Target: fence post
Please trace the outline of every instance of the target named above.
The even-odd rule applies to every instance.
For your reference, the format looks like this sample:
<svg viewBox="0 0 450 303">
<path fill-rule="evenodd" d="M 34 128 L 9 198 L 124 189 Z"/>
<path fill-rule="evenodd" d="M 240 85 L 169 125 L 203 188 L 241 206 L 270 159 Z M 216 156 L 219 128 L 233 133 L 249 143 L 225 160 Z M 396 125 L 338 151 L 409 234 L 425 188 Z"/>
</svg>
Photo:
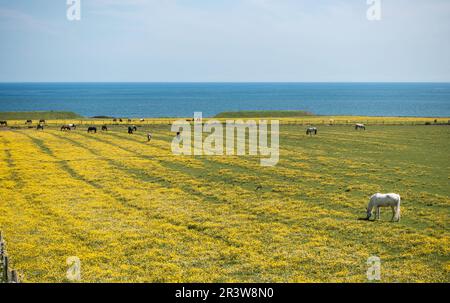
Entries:
<svg viewBox="0 0 450 303">
<path fill-rule="evenodd" d="M 1 273 L 0 278 L 0 282 L 7 283 L 19 283 L 19 279 L 18 274 L 15 270 L 11 271 L 9 267 L 9 257 L 7 256 L 6 249 L 6 244 L 4 240 L 2 232 L 0 230 L 0 271 Z"/>
<path fill-rule="evenodd" d="M 19 282 L 18 277 L 16 270 L 12 270 L 11 275 L 11 281 L 9 281 L 13 283 L 17 283 Z"/>
<path fill-rule="evenodd" d="M 8 261 L 9 263 L 8 259 L 8 256 L 3 256 L 3 279 L 5 282 L 9 282 L 9 276 L 8 272 L 9 274 Z"/>
<path fill-rule="evenodd" d="M 2 233 L 0 230 L 0 261 L 3 261 L 2 256 L 3 258 L 4 250 L 4 245 Z"/>
</svg>

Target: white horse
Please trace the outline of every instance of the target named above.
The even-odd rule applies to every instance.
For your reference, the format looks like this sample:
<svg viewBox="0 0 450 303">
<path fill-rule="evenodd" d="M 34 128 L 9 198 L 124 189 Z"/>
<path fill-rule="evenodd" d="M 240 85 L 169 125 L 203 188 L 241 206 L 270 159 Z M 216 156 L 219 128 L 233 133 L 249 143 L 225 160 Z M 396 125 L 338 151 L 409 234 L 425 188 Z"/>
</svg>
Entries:
<svg viewBox="0 0 450 303">
<path fill-rule="evenodd" d="M 367 216 L 366 220 L 369 220 L 372 215 L 373 208 L 376 208 L 375 220 L 380 218 L 380 207 L 391 207 L 393 214 L 391 221 L 395 221 L 400 222 L 400 204 L 401 200 L 400 195 L 394 193 L 390 193 L 386 194 L 377 193 L 372 195 L 369 202 L 367 210 Z"/>
<path fill-rule="evenodd" d="M 306 131 L 306 135 L 308 135 L 312 136 L 313 134 L 316 135 L 317 135 L 318 129 L 315 127 L 309 127 Z"/>
<path fill-rule="evenodd" d="M 361 124 L 359 123 L 355 125 L 355 130 L 361 129 L 366 130 L 366 128 L 364 124 Z"/>
</svg>

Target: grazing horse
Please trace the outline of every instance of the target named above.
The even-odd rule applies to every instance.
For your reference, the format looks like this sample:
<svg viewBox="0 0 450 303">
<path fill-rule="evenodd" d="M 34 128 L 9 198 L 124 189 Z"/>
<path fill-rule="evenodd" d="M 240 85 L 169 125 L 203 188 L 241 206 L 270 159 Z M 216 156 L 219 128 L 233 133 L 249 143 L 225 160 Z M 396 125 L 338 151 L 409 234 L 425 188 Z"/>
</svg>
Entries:
<svg viewBox="0 0 450 303">
<path fill-rule="evenodd" d="M 306 131 L 306 135 L 310 135 L 311 137 L 314 133 L 314 136 L 315 134 L 316 136 L 318 131 L 316 127 L 309 127 Z"/>
<path fill-rule="evenodd" d="M 90 133 L 92 132 L 95 133 L 97 132 L 97 128 L 95 127 L 88 127 L 87 132 Z"/>
<path fill-rule="evenodd" d="M 355 125 L 355 130 L 360 130 L 358 129 L 365 130 L 366 130 L 366 128 L 364 124 L 361 124 L 359 123 Z"/>
<path fill-rule="evenodd" d="M 140 119 L 140 122 L 145 122 L 145 120 L 144 119 Z"/>
<path fill-rule="evenodd" d="M 150 133 L 148 133 L 147 136 L 148 141 L 151 141 L 152 137 L 152 134 Z"/>
<path fill-rule="evenodd" d="M 394 193 L 390 193 L 386 194 L 377 193 L 372 195 L 369 202 L 367 209 L 367 216 L 366 220 L 369 220 L 372 215 L 373 208 L 376 208 L 375 220 L 380 218 L 380 207 L 391 207 L 393 215 L 391 221 L 400 221 L 400 206 L 401 200 L 400 195 Z"/>
<path fill-rule="evenodd" d="M 128 134 L 133 134 L 134 130 L 134 128 L 130 126 L 128 128 Z"/>
<path fill-rule="evenodd" d="M 44 125 L 42 124 L 38 124 L 36 128 L 38 130 L 44 130 Z"/>
<path fill-rule="evenodd" d="M 0 121 L 0 126 L 5 126 L 6 127 L 8 125 L 7 122 L 8 121 Z"/>
<path fill-rule="evenodd" d="M 43 119 L 42 119 L 38 122 L 41 124 L 45 124 L 47 122 Z"/>
<path fill-rule="evenodd" d="M 133 121 L 130 119 L 127 120 L 129 124 L 130 123 Z"/>
<path fill-rule="evenodd" d="M 102 131 L 108 131 L 108 129 L 106 125 L 103 125 L 102 127 Z"/>
<path fill-rule="evenodd" d="M 61 127 L 61 131 L 70 131 L 73 129 L 68 125 L 64 125 Z"/>
<path fill-rule="evenodd" d="M 32 124 L 32 120 L 27 120 L 25 124 Z"/>
</svg>

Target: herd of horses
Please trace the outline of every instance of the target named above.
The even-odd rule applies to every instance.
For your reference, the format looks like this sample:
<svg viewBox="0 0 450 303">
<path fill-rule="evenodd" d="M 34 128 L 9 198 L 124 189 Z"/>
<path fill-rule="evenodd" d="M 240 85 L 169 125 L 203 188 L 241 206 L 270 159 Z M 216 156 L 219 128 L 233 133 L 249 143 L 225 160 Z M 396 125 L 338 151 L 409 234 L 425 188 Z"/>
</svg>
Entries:
<svg viewBox="0 0 450 303">
<path fill-rule="evenodd" d="M 68 125 L 64 125 L 61 127 L 61 131 L 70 131 L 75 129 L 78 127 L 74 124 L 66 124 Z M 134 126 L 128 126 L 128 134 L 133 134 L 138 130 L 136 126 L 132 125 Z M 91 126 L 87 128 L 87 132 L 90 133 L 97 133 L 97 127 L 93 126 Z M 101 127 L 101 131 L 108 131 L 108 127 L 105 125 L 104 125 Z M 151 133 L 147 133 L 147 137 L 148 141 L 151 141 L 152 137 L 152 135 Z"/>
<path fill-rule="evenodd" d="M 39 120 L 39 125 L 38 123 L 37 128 L 38 130 L 42 129 L 43 131 L 46 121 L 44 119 L 40 119 L 42 120 Z M 8 122 L 6 121 L 0 121 L 0 127 L 6 127 L 8 126 Z M 25 124 L 30 126 L 34 122 L 31 120 L 26 120 Z"/>
<path fill-rule="evenodd" d="M 312 126 L 307 128 L 306 135 L 313 136 L 318 134 L 318 128 Z M 67 124 L 60 127 L 61 131 L 70 131 L 76 129 L 77 126 L 74 124 Z M 354 127 L 356 131 L 357 130 L 366 130 L 366 126 L 360 123 L 356 123 Z M 46 122 L 45 120 L 40 120 L 36 128 L 38 130 L 44 130 L 44 126 Z M 137 131 L 137 127 L 133 125 L 134 126 L 128 126 L 128 134 L 132 134 Z M 87 128 L 87 133 L 97 133 L 97 128 L 93 126 Z M 0 127 L 7 127 L 8 125 L 7 121 L 0 121 Z M 101 128 L 102 131 L 108 131 L 108 127 L 104 124 Z M 123 122 L 123 119 L 113 119 L 113 122 Z M 32 120 L 27 120 L 26 122 L 27 126 L 32 124 Z M 129 124 L 131 121 L 129 118 L 128 120 Z M 146 120 L 140 119 L 141 122 Z"/>
<path fill-rule="evenodd" d="M 60 131 L 69 131 L 74 130 L 78 127 L 74 124 L 68 124 L 61 126 Z M 318 127 L 308 127 L 306 131 L 306 135 L 312 136 L 318 134 Z M 40 120 L 37 126 L 37 130 L 44 130 L 44 126 L 46 122 L 45 120 Z M 354 126 L 356 130 L 366 130 L 366 125 L 358 123 Z M 137 127 L 133 125 L 134 126 L 128 126 L 128 134 L 132 134 L 137 131 Z M 97 133 L 97 128 L 92 126 L 87 129 L 87 133 Z M 7 121 L 0 121 L 0 127 L 7 127 L 8 125 Z M 104 124 L 101 129 L 103 131 L 108 131 L 108 127 Z M 32 124 L 32 120 L 27 120 L 26 122 L 27 126 Z M 113 122 L 123 122 L 122 118 L 121 120 L 114 119 Z M 129 118 L 127 122 L 132 122 Z M 145 121 L 143 118 L 139 121 Z"/>
<path fill-rule="evenodd" d="M 68 131 L 75 130 L 77 129 L 77 125 L 72 123 L 70 124 L 66 124 L 61 126 L 60 130 L 63 131 Z M 46 121 L 44 120 L 40 120 L 36 127 L 37 130 L 44 130 L 44 128 Z M 128 134 L 133 134 L 138 130 L 136 126 L 134 125 L 132 126 L 128 126 Z M 97 133 L 97 127 L 93 126 L 89 126 L 87 130 L 88 133 Z M 8 125 L 7 121 L 0 121 L 0 127 L 7 127 Z M 101 128 L 102 131 L 108 131 L 108 127 L 104 124 Z M 24 123 L 27 125 L 32 125 L 33 121 L 32 120 L 28 120 Z M 150 142 L 151 138 L 151 134 L 146 135 L 147 136 Z M 112 120 L 116 122 L 116 119 Z M 120 122 L 122 122 L 122 119 L 120 119 Z"/>
<path fill-rule="evenodd" d="M 65 124 L 67 125 L 63 125 L 60 129 L 62 131 L 67 131 L 76 130 L 77 126 L 74 124 Z M 90 133 L 97 133 L 97 127 L 93 126 L 91 126 L 87 128 L 87 132 Z M 132 134 L 137 131 L 137 127 L 135 126 L 129 126 L 128 129 L 128 133 L 131 134 Z M 104 124 L 101 128 L 102 131 L 108 131 L 108 127 L 105 125 Z"/>
</svg>

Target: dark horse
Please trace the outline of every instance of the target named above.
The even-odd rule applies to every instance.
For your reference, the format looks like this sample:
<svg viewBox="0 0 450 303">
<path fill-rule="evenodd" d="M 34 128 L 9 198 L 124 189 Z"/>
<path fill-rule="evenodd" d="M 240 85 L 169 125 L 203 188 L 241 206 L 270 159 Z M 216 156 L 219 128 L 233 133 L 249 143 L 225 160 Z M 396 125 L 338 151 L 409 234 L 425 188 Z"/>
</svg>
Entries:
<svg viewBox="0 0 450 303">
<path fill-rule="evenodd" d="M 42 119 L 38 122 L 44 124 L 47 122 L 43 119 Z"/>
<path fill-rule="evenodd" d="M 103 125 L 102 127 L 102 131 L 108 131 L 108 129 L 106 125 Z"/>
<path fill-rule="evenodd" d="M 64 125 L 61 127 L 61 131 L 71 131 L 71 127 L 68 125 Z"/>
<path fill-rule="evenodd" d="M 317 129 L 316 127 L 309 127 L 306 132 L 306 135 L 312 135 L 310 136 L 314 135 L 312 134 L 317 135 L 318 130 Z"/>
<path fill-rule="evenodd" d="M 40 124 L 38 124 L 36 129 L 39 130 L 44 130 L 44 125 Z"/>
<path fill-rule="evenodd" d="M 27 120 L 25 124 L 32 124 L 32 120 Z"/>
<path fill-rule="evenodd" d="M 128 134 L 133 134 L 136 130 L 137 132 L 137 127 L 135 126 L 131 127 L 130 125 L 128 128 Z"/>
<path fill-rule="evenodd" d="M 95 127 L 89 127 L 87 131 L 88 133 L 92 133 L 90 132 L 96 133 L 97 132 L 97 128 Z"/>
<path fill-rule="evenodd" d="M 7 121 L 0 121 L 0 126 L 7 126 Z"/>
</svg>

